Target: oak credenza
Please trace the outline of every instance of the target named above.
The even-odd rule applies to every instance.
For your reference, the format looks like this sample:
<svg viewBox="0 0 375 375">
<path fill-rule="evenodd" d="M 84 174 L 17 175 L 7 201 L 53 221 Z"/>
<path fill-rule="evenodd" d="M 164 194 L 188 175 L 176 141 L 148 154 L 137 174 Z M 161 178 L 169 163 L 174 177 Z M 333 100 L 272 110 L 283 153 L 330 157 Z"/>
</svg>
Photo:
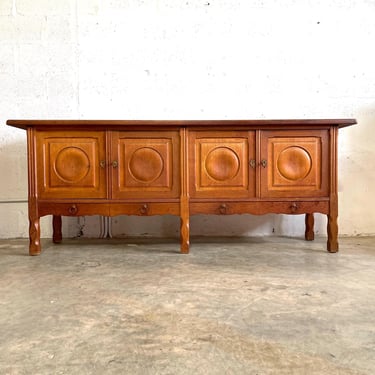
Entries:
<svg viewBox="0 0 375 375">
<path fill-rule="evenodd" d="M 158 215 L 169 214 L 179 216 L 181 221 L 181 253 L 189 253 L 189 220 L 191 215 L 198 214 L 231 215 L 247 213 L 257 215 L 270 213 L 287 214 L 306 214 L 305 238 L 312 241 L 314 237 L 314 213 L 327 214 L 327 251 L 338 252 L 337 137 L 339 128 L 356 124 L 354 119 L 323 119 L 295 120 L 190 120 L 186 121 L 136 120 L 8 120 L 7 125 L 27 130 L 28 164 L 28 189 L 30 255 L 37 255 L 41 253 L 40 234 L 40 217 L 53 214 L 53 241 L 57 243 L 62 241 L 61 216 L 112 215 Z"/>
</svg>

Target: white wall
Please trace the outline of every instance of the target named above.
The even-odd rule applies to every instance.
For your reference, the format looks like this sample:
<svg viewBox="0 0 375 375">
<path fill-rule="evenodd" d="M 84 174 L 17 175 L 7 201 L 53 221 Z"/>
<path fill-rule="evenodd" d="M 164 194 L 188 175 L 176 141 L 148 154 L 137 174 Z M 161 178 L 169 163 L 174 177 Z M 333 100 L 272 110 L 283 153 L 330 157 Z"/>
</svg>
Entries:
<svg viewBox="0 0 375 375">
<path fill-rule="evenodd" d="M 0 238 L 28 236 L 27 205 L 26 145 L 24 132 L 4 125 L 7 118 L 219 119 L 256 118 L 357 118 L 359 125 L 341 130 L 339 156 L 339 185 L 340 233 L 344 235 L 375 234 L 375 167 L 375 0 L 186 0 L 182 1 L 172 0 L 0 0 Z M 191 223 L 192 234 L 262 235 L 266 234 L 303 235 L 303 216 L 294 217 L 271 215 L 255 217 L 245 215 L 231 217 L 195 216 Z M 176 235 L 179 228 L 178 219 L 173 217 L 136 218 L 113 218 L 113 234 L 118 235 Z M 65 220 L 65 235 L 75 236 L 82 226 L 84 235 L 96 236 L 99 232 L 99 217 Z M 319 217 L 317 221 L 318 234 L 325 234 L 325 217 Z M 42 235 L 50 236 L 48 218 L 43 220 Z"/>
</svg>

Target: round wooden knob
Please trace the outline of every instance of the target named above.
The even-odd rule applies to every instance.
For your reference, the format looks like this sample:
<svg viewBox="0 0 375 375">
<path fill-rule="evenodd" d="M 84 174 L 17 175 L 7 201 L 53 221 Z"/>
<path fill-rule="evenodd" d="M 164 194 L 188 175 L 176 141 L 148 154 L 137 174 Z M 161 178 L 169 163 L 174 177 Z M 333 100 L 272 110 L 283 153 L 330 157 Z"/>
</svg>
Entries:
<svg viewBox="0 0 375 375">
<path fill-rule="evenodd" d="M 227 210 L 227 205 L 225 204 L 221 204 L 219 208 L 221 214 L 226 214 Z"/>
<path fill-rule="evenodd" d="M 140 211 L 142 215 L 146 214 L 148 211 L 148 206 L 149 205 L 145 204 L 141 207 Z"/>
<path fill-rule="evenodd" d="M 296 212 L 298 208 L 298 207 L 297 203 L 293 202 L 290 207 L 290 208 L 292 212 Z"/>
<path fill-rule="evenodd" d="M 76 205 L 72 205 L 68 210 L 69 214 L 74 215 L 78 212 L 78 209 Z"/>
</svg>

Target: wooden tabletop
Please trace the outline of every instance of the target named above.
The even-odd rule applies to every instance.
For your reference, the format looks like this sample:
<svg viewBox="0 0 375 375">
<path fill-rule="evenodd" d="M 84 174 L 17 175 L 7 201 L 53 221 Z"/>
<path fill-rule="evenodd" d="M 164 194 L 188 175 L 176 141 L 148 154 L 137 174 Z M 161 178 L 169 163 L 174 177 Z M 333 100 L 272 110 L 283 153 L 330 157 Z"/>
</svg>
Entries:
<svg viewBox="0 0 375 375">
<path fill-rule="evenodd" d="M 181 127 L 186 126 L 193 127 L 197 126 L 201 127 L 208 126 L 236 126 L 263 127 L 272 126 L 279 127 L 302 126 L 337 126 L 341 128 L 352 125 L 357 123 L 356 119 L 351 118 L 347 119 L 262 119 L 246 120 L 242 119 L 236 120 L 110 120 L 100 119 L 96 120 L 58 119 L 11 119 L 7 120 L 6 124 L 13 127 L 24 129 L 31 127 L 56 127 L 60 126 L 69 127 L 78 127 L 108 126 L 113 127 L 122 126 L 145 126 L 149 127 L 158 126 L 176 126 Z"/>
</svg>

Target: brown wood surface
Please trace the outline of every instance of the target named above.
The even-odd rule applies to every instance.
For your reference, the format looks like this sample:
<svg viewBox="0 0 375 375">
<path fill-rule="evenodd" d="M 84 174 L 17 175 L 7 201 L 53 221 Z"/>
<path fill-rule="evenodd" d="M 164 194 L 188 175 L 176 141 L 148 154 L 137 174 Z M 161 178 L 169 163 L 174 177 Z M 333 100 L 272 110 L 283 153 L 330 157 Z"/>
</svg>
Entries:
<svg viewBox="0 0 375 375">
<path fill-rule="evenodd" d="M 170 131 L 156 132 L 154 131 L 142 132 L 111 131 L 111 159 L 109 162 L 110 171 L 112 179 L 111 185 L 111 198 L 116 199 L 141 198 L 178 198 L 180 194 L 179 163 L 180 154 L 179 135 L 178 131 Z"/>
<path fill-rule="evenodd" d="M 190 214 L 211 214 L 220 215 L 243 214 L 263 215 L 268 213 L 285 214 L 293 214 L 317 213 L 328 214 L 329 210 L 329 201 L 290 201 L 286 202 L 278 201 L 263 201 L 241 202 L 235 202 L 227 200 L 226 201 L 216 202 L 196 202 L 190 203 Z"/>
<path fill-rule="evenodd" d="M 106 172 L 101 163 L 106 160 L 105 135 L 105 131 L 87 131 L 85 132 L 72 130 L 68 132 L 62 131 L 37 131 L 35 136 L 36 154 L 36 169 L 38 197 L 42 199 L 49 198 L 105 198 L 107 193 Z"/>
<path fill-rule="evenodd" d="M 307 241 L 311 241 L 314 240 L 314 214 L 312 213 L 306 213 L 305 220 L 305 238 Z"/>
<path fill-rule="evenodd" d="M 108 129 L 129 127 L 155 127 L 159 128 L 172 126 L 176 127 L 194 127 L 198 126 L 209 127 L 254 127 L 258 128 L 267 127 L 280 127 L 284 128 L 293 127 L 308 127 L 310 128 L 322 126 L 333 126 L 344 127 L 353 125 L 357 123 L 355 119 L 266 119 L 246 120 L 242 119 L 234 120 L 103 120 L 73 120 L 68 119 L 64 120 L 45 119 L 47 120 L 29 119 L 11 119 L 7 120 L 7 125 L 24 129 L 31 127 L 44 127 L 54 129 L 59 127 L 66 128 L 75 128 L 79 127 L 86 128 L 100 127 Z"/>
<path fill-rule="evenodd" d="M 250 198 L 255 196 L 255 131 L 217 131 L 213 132 L 205 131 L 191 131 L 189 134 L 189 160 L 194 161 L 190 166 L 189 171 L 189 192 L 191 198 L 211 198 L 215 197 L 220 198 Z M 252 159 L 254 162 L 254 167 L 249 166 Z"/>
<path fill-rule="evenodd" d="M 294 120 L 186 120 L 137 120 L 7 120 L 8 125 L 27 130 L 28 146 L 28 175 L 30 255 L 40 255 L 40 217 L 53 214 L 53 241 L 57 243 L 62 240 L 61 225 L 61 216 L 115 215 L 138 215 L 142 216 L 171 214 L 179 216 L 181 221 L 180 231 L 181 253 L 188 253 L 190 244 L 190 216 L 196 214 L 230 215 L 235 214 L 306 214 L 306 241 L 314 238 L 314 213 L 327 214 L 327 251 L 338 252 L 337 149 L 337 129 L 357 123 L 354 119 L 322 119 Z"/>
<path fill-rule="evenodd" d="M 338 207 L 337 184 L 338 180 L 337 171 L 337 151 L 338 129 L 331 126 L 330 131 L 330 139 L 331 159 L 329 175 L 330 177 L 330 207 L 329 212 L 327 218 L 327 250 L 333 253 L 339 251 L 338 236 Z"/>
<path fill-rule="evenodd" d="M 329 176 L 328 172 L 329 164 L 329 130 L 314 130 L 261 131 L 260 177 L 261 183 L 261 196 L 265 198 L 274 197 L 319 197 L 327 197 L 329 194 Z"/>
</svg>

